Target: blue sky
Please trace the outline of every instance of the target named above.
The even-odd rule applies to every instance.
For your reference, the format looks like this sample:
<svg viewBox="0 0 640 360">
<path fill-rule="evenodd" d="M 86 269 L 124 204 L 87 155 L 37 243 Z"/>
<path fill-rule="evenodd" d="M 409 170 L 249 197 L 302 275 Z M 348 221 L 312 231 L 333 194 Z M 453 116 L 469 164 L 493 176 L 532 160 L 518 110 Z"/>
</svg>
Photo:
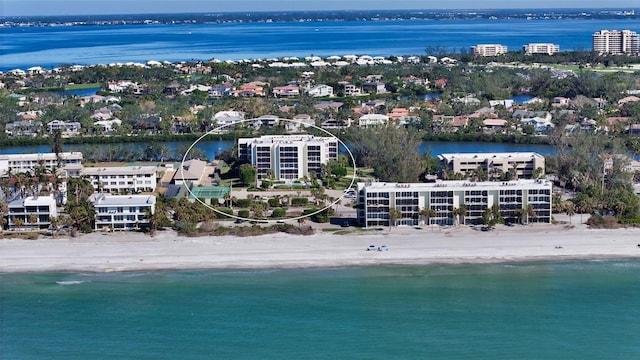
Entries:
<svg viewBox="0 0 640 360">
<path fill-rule="evenodd" d="M 640 8 L 640 0 L 617 0 L 613 1 L 591 0 L 508 0 L 455 0 L 451 1 L 419 0 L 263 0 L 0 0 L 0 15 L 5 16 L 40 15 L 114 14 L 148 13 L 211 12 L 245 11 L 322 10 L 373 9 L 465 9 L 515 8 Z"/>
</svg>

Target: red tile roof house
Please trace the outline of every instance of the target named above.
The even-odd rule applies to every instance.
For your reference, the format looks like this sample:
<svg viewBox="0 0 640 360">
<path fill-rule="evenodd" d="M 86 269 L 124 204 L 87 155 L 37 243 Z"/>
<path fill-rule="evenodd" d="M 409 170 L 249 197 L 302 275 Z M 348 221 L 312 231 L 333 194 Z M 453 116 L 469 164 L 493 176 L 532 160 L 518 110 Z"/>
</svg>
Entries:
<svg viewBox="0 0 640 360">
<path fill-rule="evenodd" d="M 233 93 L 236 96 L 250 97 L 253 96 L 265 96 L 264 90 L 265 89 L 261 86 L 250 84 L 246 84 L 238 87 Z"/>
<path fill-rule="evenodd" d="M 300 96 L 300 90 L 298 86 L 294 85 L 284 85 L 286 86 L 282 86 L 274 87 L 272 91 L 273 95 L 278 98 L 289 98 L 296 97 Z"/>
<path fill-rule="evenodd" d="M 397 122 L 399 119 L 404 118 L 409 116 L 409 110 L 405 108 L 393 108 L 391 112 L 387 113 L 387 115 L 392 121 Z"/>
</svg>

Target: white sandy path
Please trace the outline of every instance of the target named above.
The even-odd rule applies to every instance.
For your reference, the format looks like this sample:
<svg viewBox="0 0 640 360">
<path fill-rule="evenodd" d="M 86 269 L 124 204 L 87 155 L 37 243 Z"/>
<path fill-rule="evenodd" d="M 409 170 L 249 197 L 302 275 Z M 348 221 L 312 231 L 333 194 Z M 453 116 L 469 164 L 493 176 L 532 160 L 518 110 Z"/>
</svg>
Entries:
<svg viewBox="0 0 640 360">
<path fill-rule="evenodd" d="M 154 237 L 138 233 L 92 234 L 70 239 L 65 238 L 32 240 L 9 239 L 0 241 L 0 272 L 43 271 L 94 271 L 98 272 L 167 269 L 266 268 L 293 267 L 323 267 L 398 264 L 469 263 L 611 258 L 640 258 L 640 229 L 590 230 L 583 227 L 567 229 L 559 225 L 501 226 L 490 232 L 477 231 L 465 226 L 446 229 L 433 229 L 394 228 L 390 231 L 354 232 L 348 235 L 339 235 L 323 232 L 308 236 L 296 236 L 284 234 L 275 234 L 253 237 L 180 237 L 169 231 L 160 233 Z M 371 244 L 388 246 L 389 251 L 364 251 Z"/>
</svg>

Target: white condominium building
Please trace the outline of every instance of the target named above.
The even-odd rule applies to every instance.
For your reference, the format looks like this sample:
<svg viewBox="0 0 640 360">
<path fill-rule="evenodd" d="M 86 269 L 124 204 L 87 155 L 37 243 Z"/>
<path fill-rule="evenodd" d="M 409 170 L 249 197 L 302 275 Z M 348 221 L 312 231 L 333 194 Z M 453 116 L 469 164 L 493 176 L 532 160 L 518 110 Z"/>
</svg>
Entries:
<svg viewBox="0 0 640 360">
<path fill-rule="evenodd" d="M 593 51 L 602 54 L 636 54 L 640 52 L 640 38 L 638 33 L 630 30 L 602 30 L 593 34 L 592 38 L 593 42 Z"/>
<path fill-rule="evenodd" d="M 361 227 L 390 226 L 390 209 L 397 209 L 400 213 L 395 225 L 415 226 L 424 223 L 442 225 L 467 224 L 481 224 L 486 211 L 496 204 L 505 223 L 533 222 L 540 223 L 551 223 L 552 183 L 546 180 L 520 180 L 508 182 L 485 182 L 441 181 L 434 183 L 384 183 L 380 182 L 358 183 L 357 212 L 357 222 Z M 422 210 L 431 209 L 434 215 L 427 217 Z M 466 213 L 460 215 L 456 209 L 466 209 Z"/>
<path fill-rule="evenodd" d="M 64 152 L 59 154 L 60 158 L 59 161 L 55 153 L 44 153 L 18 154 L 0 155 L 0 175 L 9 172 L 14 174 L 28 172 L 33 172 L 37 167 L 41 165 L 50 170 L 58 166 L 59 162 L 61 167 L 70 172 L 79 171 L 82 167 L 83 154 L 79 152 Z M 70 173 L 71 177 L 76 175 Z"/>
<path fill-rule="evenodd" d="M 540 168 L 540 176 L 544 175 L 545 163 L 545 158 L 540 154 L 533 152 L 508 152 L 506 153 L 447 153 L 438 155 L 439 162 L 445 169 L 451 173 L 459 173 L 465 175 L 469 175 L 469 173 L 476 170 L 480 167 L 488 174 L 490 178 L 500 178 L 500 174 L 505 174 L 511 171 L 515 179 L 528 179 L 532 178 L 535 170 Z"/>
<path fill-rule="evenodd" d="M 471 47 L 472 52 L 474 55 L 486 57 L 487 56 L 496 56 L 508 53 L 507 52 L 507 47 L 503 45 L 497 44 L 479 44 Z"/>
<path fill-rule="evenodd" d="M 95 229 L 122 230 L 130 230 L 143 228 L 149 226 L 149 214 L 155 214 L 156 197 L 152 195 L 122 195 L 96 194 L 93 199 L 94 208 L 96 213 L 95 224 Z"/>
<path fill-rule="evenodd" d="M 92 184 L 95 190 L 100 192 L 115 193 L 127 193 L 150 192 L 154 191 L 157 185 L 156 170 L 156 166 L 123 166 L 119 167 L 88 167 L 83 169 L 82 173 Z"/>
<path fill-rule="evenodd" d="M 8 204 L 8 227 L 13 230 L 28 229 L 36 230 L 41 229 L 46 229 L 51 225 L 50 218 L 58 216 L 56 205 L 56 201 L 53 196 L 34 196 L 15 200 Z"/>
<path fill-rule="evenodd" d="M 524 53 L 528 55 L 535 54 L 543 54 L 552 55 L 560 51 L 559 45 L 550 43 L 531 43 L 523 46 Z"/>
<path fill-rule="evenodd" d="M 270 172 L 274 180 L 294 181 L 308 176 L 313 172 L 319 175 L 321 171 L 321 165 L 330 160 L 337 160 L 338 154 L 338 139 L 334 137 L 318 137 L 310 135 L 276 135 L 274 136 L 264 136 L 257 138 L 244 138 L 238 139 L 239 158 L 248 161 L 257 168 L 259 178 L 266 179 Z"/>
</svg>

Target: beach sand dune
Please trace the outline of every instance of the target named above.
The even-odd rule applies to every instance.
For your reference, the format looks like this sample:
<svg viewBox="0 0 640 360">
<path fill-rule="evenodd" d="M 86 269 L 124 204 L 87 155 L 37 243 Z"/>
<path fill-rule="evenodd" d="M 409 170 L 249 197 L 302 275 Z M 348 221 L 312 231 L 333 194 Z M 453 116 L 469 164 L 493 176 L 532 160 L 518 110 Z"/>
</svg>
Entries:
<svg viewBox="0 0 640 360">
<path fill-rule="evenodd" d="M 498 225 L 493 231 L 480 231 L 467 226 L 416 229 L 407 227 L 367 231 L 354 229 L 344 236 L 318 230 L 314 235 L 302 236 L 279 233 L 252 237 L 211 236 L 203 237 L 181 237 L 172 231 L 163 231 L 153 237 L 139 233 L 94 233 L 74 238 L 43 238 L 39 240 L 0 239 L 0 272 L 57 271 L 91 271 L 100 272 L 169 269 L 278 268 L 359 266 L 407 264 L 517 262 L 555 260 L 621 258 L 640 258 L 640 229 L 591 230 L 582 225 L 572 228 L 561 225 L 544 225 L 510 226 Z M 370 245 L 374 245 L 375 251 L 366 251 Z M 384 244 L 388 250 L 376 251 Z"/>
</svg>

